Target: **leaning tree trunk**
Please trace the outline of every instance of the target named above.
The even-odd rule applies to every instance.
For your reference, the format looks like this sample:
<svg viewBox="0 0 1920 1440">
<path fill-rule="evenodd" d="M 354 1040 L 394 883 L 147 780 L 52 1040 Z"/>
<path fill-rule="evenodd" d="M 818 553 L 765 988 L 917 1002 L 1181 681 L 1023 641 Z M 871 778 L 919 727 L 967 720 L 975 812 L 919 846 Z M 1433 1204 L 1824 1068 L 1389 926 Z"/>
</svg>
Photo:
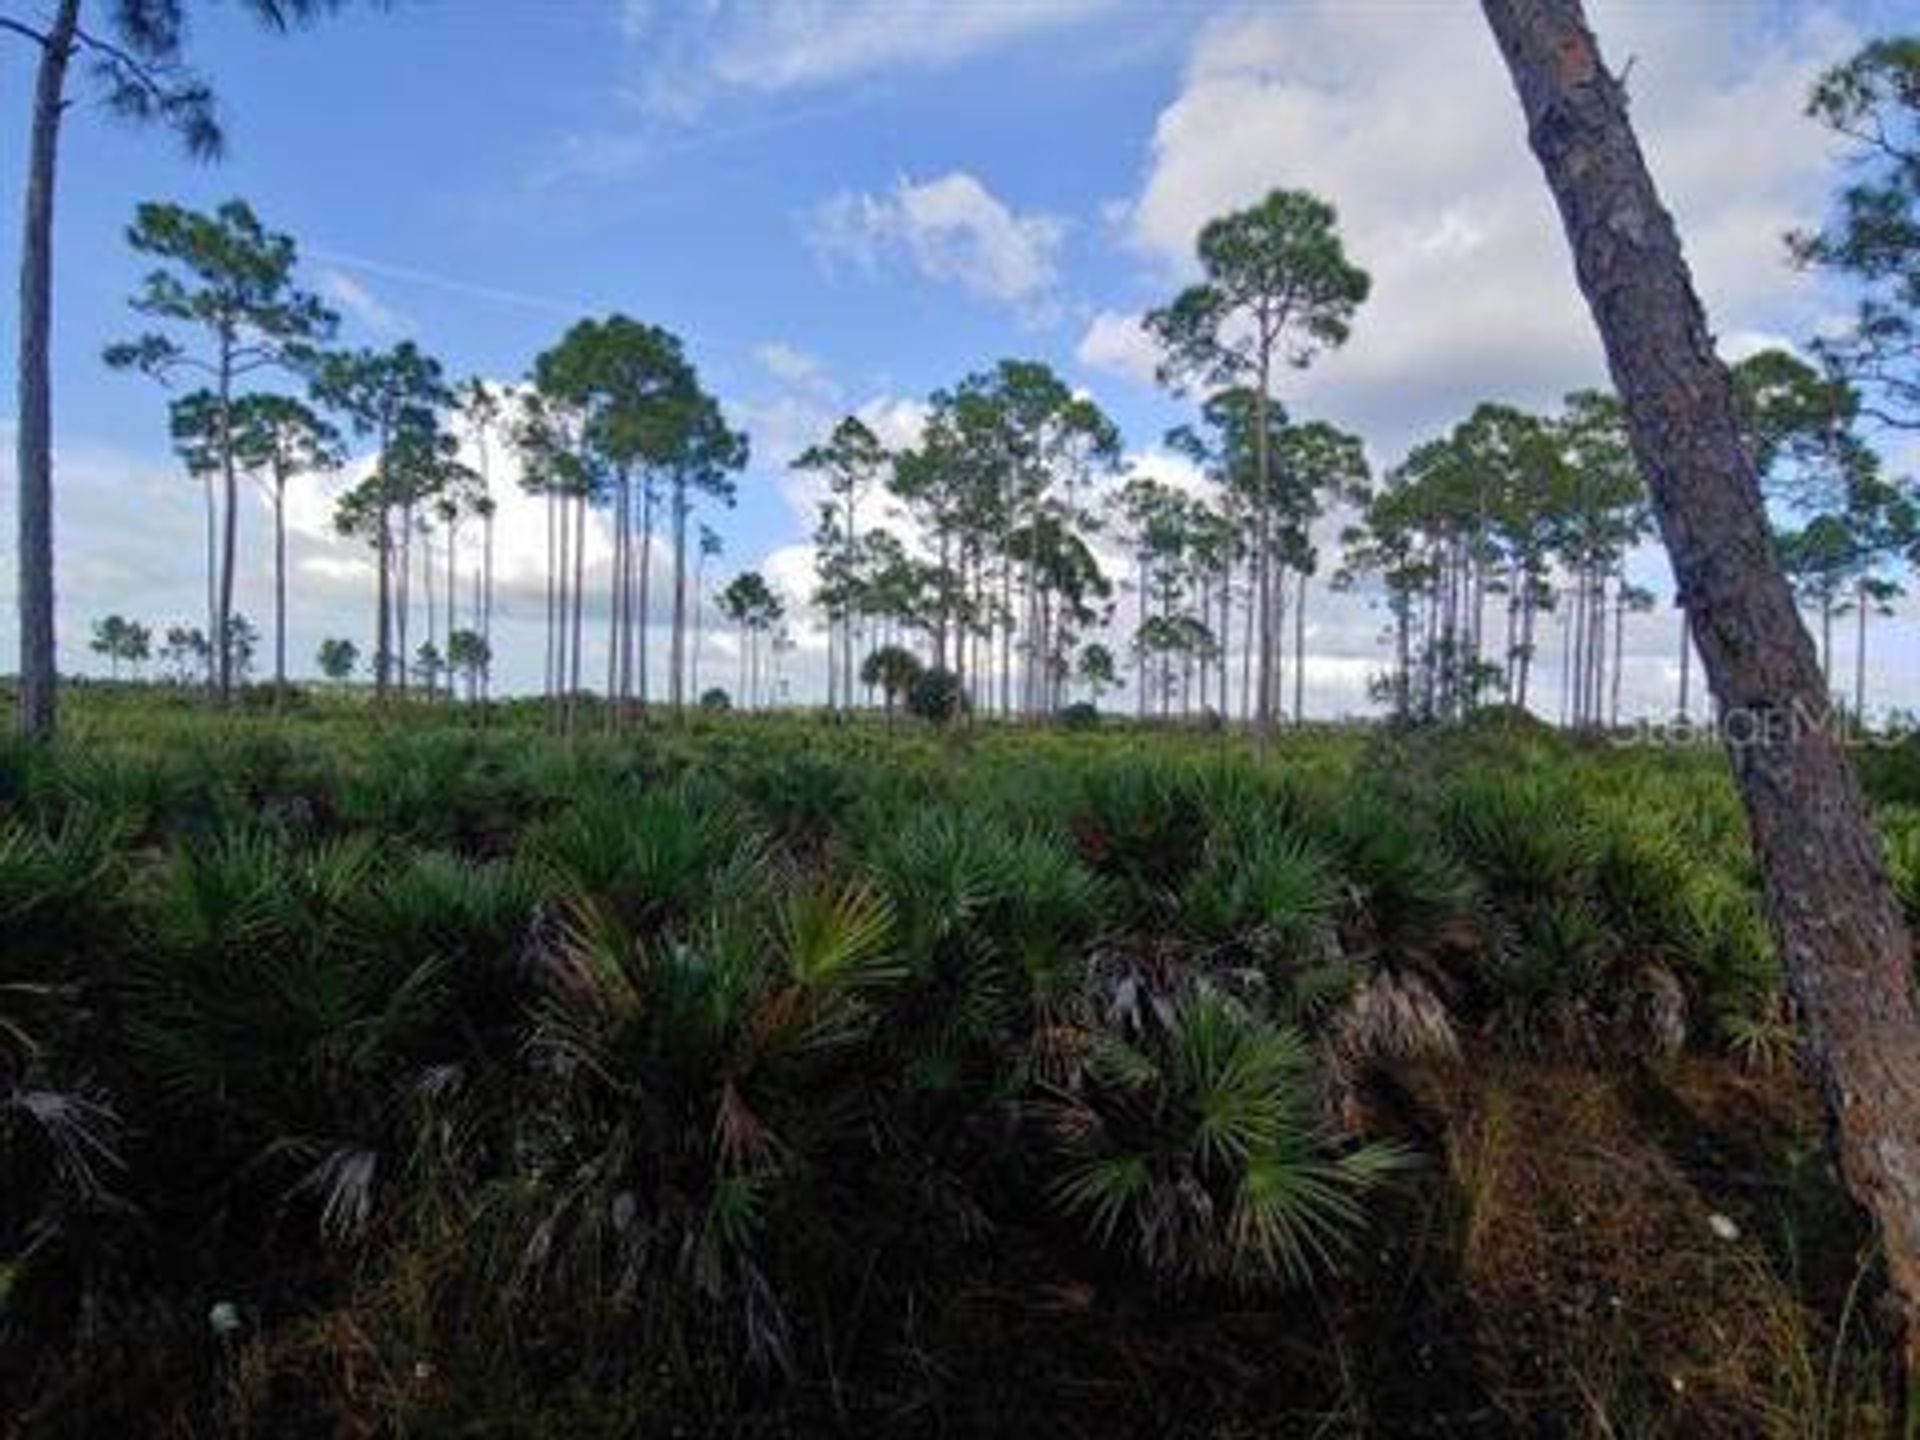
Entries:
<svg viewBox="0 0 1920 1440">
<path fill-rule="evenodd" d="M 1716 357 L 1673 222 L 1661 204 L 1628 120 L 1624 86 L 1604 65 L 1577 0 L 1481 0 L 1519 93 L 1533 147 L 1561 211 L 1583 291 L 1592 309 L 1709 681 L 1728 725 L 1730 759 L 1748 817 L 1788 981 L 1804 1026 L 1805 1052 L 1830 1107 L 1843 1181 L 1876 1222 L 1891 1287 L 1905 1325 L 1909 1375 L 1920 1360 L 1920 1030 L 1911 987 L 1912 951 L 1852 769 L 1837 742 L 1826 685 L 1772 547 L 1754 466 L 1738 436 L 1728 372 Z"/>
<path fill-rule="evenodd" d="M 17 430 L 19 650 L 18 722 L 22 733 L 32 739 L 50 739 L 55 729 L 57 669 L 55 642 L 50 363 L 53 223 L 57 153 L 67 68 L 75 45 L 80 0 L 62 0 L 43 42 L 36 82 L 21 252 Z"/>
</svg>

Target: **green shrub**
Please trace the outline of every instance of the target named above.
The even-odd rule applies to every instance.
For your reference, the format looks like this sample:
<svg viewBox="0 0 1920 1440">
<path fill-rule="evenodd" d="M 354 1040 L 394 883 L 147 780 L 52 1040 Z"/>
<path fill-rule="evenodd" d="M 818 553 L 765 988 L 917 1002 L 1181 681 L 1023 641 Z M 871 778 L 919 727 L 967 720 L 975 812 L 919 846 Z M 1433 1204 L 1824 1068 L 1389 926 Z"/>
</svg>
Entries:
<svg viewBox="0 0 1920 1440">
<path fill-rule="evenodd" d="M 951 671 L 935 667 L 923 670 L 914 677 L 907 690 L 907 710 L 913 715 L 934 725 L 946 725 L 963 716 L 970 709 L 970 703 L 959 677 Z"/>
<path fill-rule="evenodd" d="M 1361 1195 L 1401 1162 L 1400 1151 L 1379 1144 L 1344 1150 L 1331 1144 L 1316 1127 L 1307 1047 L 1296 1033 L 1273 1027 L 1218 993 L 1203 989 L 1186 996 L 1166 1018 L 1147 1010 L 1136 1031 L 1100 1035 L 1092 1051 L 1083 1085 L 1051 1110 L 1061 1165 L 1050 1191 L 1060 1209 L 1082 1222 L 1095 1242 L 1127 1253 L 1149 1272 L 1184 1280 L 1221 1280 L 1240 1285 L 1301 1281 L 1335 1259 L 1362 1223 Z"/>
</svg>

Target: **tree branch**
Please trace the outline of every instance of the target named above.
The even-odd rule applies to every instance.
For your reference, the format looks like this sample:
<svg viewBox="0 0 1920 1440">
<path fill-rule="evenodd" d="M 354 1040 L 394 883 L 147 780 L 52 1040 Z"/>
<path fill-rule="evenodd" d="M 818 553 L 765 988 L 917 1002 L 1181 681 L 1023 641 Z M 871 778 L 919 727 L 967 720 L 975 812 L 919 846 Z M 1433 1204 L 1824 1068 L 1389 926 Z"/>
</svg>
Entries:
<svg viewBox="0 0 1920 1440">
<path fill-rule="evenodd" d="M 20 21 L 7 17 L 0 17 L 0 30 L 17 34 L 45 48 L 50 42 L 50 37 L 44 33 L 36 30 Z"/>
</svg>

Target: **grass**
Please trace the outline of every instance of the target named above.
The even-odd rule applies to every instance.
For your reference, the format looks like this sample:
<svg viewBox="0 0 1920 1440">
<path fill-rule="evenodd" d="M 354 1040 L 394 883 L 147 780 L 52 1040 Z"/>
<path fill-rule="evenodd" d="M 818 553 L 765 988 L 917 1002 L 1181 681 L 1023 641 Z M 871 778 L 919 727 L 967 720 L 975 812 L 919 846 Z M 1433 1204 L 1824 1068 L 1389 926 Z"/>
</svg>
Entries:
<svg viewBox="0 0 1920 1440">
<path fill-rule="evenodd" d="M 799 716 L 714 716 L 562 741 L 530 710 L 372 712 L 342 700 L 223 717 L 132 687 L 79 696 L 59 748 L 0 747 L 0 1371 L 10 1434 L 1271 1434 L 1876 1434 L 1891 1428 L 1871 1253 L 1821 1159 L 1731 789 L 1713 754 L 1594 748 L 1499 725 L 1429 735 L 1306 729 L 1259 755 L 1233 737 L 1165 731 L 978 728 L 963 735 Z M 1891 865 L 1908 884 L 1913 767 L 1890 753 L 1867 777 L 1892 818 Z"/>
</svg>

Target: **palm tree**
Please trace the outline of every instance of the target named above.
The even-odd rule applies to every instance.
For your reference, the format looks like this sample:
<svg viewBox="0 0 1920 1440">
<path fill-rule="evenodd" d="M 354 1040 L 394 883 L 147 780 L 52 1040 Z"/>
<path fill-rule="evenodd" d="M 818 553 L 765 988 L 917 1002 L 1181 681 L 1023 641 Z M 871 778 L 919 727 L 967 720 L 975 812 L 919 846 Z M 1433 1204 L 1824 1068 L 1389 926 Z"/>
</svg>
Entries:
<svg viewBox="0 0 1920 1440">
<path fill-rule="evenodd" d="M 871 652 L 862 663 L 860 678 L 869 688 L 879 688 L 884 696 L 885 711 L 890 726 L 898 708 L 923 670 L 920 660 L 910 651 L 901 646 L 889 645 Z"/>
</svg>

